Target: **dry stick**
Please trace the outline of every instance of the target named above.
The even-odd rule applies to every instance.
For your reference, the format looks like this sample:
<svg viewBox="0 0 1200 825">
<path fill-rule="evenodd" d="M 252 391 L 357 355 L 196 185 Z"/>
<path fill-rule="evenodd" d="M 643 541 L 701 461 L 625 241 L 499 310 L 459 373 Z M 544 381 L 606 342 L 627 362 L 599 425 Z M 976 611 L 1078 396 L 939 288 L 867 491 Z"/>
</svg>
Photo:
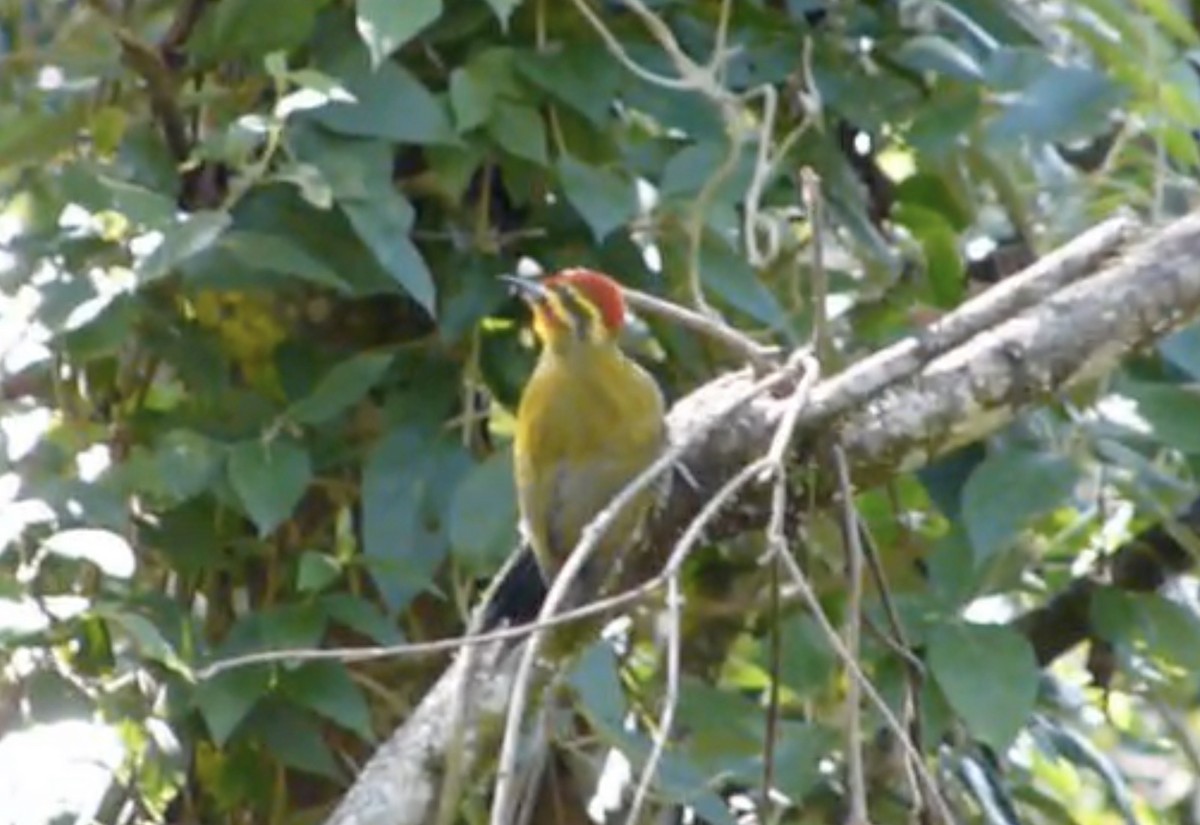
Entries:
<svg viewBox="0 0 1200 825">
<path fill-rule="evenodd" d="M 853 500 L 846 457 L 841 444 L 834 444 L 833 451 L 836 473 L 841 501 L 843 529 L 848 557 L 848 576 L 850 581 L 845 632 L 845 643 L 850 655 L 857 659 L 859 653 L 862 592 L 862 561 L 863 553 L 859 537 L 857 512 Z M 851 677 L 847 690 L 846 703 L 847 770 L 850 799 L 850 813 L 848 819 L 850 825 L 868 825 L 869 821 L 861 742 L 861 694 L 859 682 Z"/>
<path fill-rule="evenodd" d="M 692 80 L 685 78 L 672 78 L 647 70 L 631 58 L 620 42 L 588 4 L 586 0 L 573 0 L 574 4 L 601 38 L 612 55 L 627 69 L 636 76 L 650 84 L 669 89 L 680 91 L 686 91 L 695 89 Z"/>
<path fill-rule="evenodd" d="M 777 366 L 773 359 L 781 352 L 778 347 L 759 343 L 730 325 L 694 310 L 638 290 L 623 287 L 623 292 L 630 307 L 637 311 L 658 315 L 671 320 L 683 327 L 688 328 L 710 337 L 742 355 L 757 369 L 761 371 Z"/>
<path fill-rule="evenodd" d="M 789 364 L 760 380 L 716 415 L 690 434 L 687 440 L 673 446 L 623 489 L 585 528 L 578 542 L 549 589 L 538 617 L 540 622 L 550 618 L 558 608 L 582 567 L 593 554 L 600 539 L 623 509 L 666 470 L 678 463 L 691 444 L 706 435 L 743 405 L 793 376 L 798 365 L 794 358 Z M 506 718 L 490 822 L 494 825 L 507 825 L 510 821 L 512 786 L 521 721 L 527 704 L 534 663 L 545 634 L 542 629 L 535 629 L 526 644 L 513 682 L 512 697 Z"/>
</svg>

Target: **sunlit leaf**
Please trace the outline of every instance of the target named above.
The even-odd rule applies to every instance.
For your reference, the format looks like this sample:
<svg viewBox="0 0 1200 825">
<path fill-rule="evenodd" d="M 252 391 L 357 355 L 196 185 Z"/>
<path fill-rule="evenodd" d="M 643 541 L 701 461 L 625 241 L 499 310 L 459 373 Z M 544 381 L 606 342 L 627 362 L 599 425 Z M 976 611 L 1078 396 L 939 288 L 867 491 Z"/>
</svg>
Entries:
<svg viewBox="0 0 1200 825">
<path fill-rule="evenodd" d="M 125 538 L 108 530 L 85 528 L 74 528 L 56 533 L 42 542 L 42 549 L 59 557 L 88 561 L 94 564 L 106 575 L 124 579 L 132 577 L 136 569 L 136 559 L 132 548 Z"/>
<path fill-rule="evenodd" d="M 162 278 L 169 274 L 176 265 L 211 246 L 230 224 L 230 216 L 223 212 L 197 212 L 165 231 L 161 242 L 140 264 L 137 269 L 139 283 L 146 285 Z"/>
</svg>

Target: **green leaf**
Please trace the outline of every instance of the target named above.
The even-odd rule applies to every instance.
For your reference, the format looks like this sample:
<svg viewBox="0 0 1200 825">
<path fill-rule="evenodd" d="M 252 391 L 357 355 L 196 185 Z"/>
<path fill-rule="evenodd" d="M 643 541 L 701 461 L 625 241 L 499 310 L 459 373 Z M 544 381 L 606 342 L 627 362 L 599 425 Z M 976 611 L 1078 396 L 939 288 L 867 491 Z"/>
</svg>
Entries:
<svg viewBox="0 0 1200 825">
<path fill-rule="evenodd" d="M 822 691 L 835 670 L 836 660 L 827 639 L 811 618 L 798 615 L 789 619 L 779 628 L 781 653 L 779 673 L 780 681 L 801 696 L 812 696 Z M 759 662 L 765 667 L 768 663 L 764 660 Z"/>
<path fill-rule="evenodd" d="M 1018 534 L 1028 520 L 1052 510 L 1066 500 L 1073 490 L 1078 478 L 1078 469 L 1071 460 L 1063 456 L 1020 449 L 1009 449 L 990 455 L 973 470 L 963 489 L 962 514 L 977 560 L 982 561 L 1001 549 Z"/>
<path fill-rule="evenodd" d="M 125 579 L 131 578 L 136 570 L 136 562 L 133 549 L 125 538 L 108 530 L 88 528 L 75 528 L 58 532 L 42 542 L 42 549 L 60 557 L 91 562 L 108 576 Z"/>
<path fill-rule="evenodd" d="M 837 745 L 837 735 L 831 730 L 814 724 L 794 721 L 784 721 L 779 724 L 777 735 L 778 748 L 776 753 L 774 770 L 779 789 L 791 799 L 797 801 L 803 799 L 819 785 L 822 779 L 822 763 Z"/>
<path fill-rule="evenodd" d="M 305 550 L 301 555 L 298 562 L 296 587 L 299 592 L 320 592 L 336 581 L 341 575 L 342 570 L 336 560 L 327 554 Z"/>
<path fill-rule="evenodd" d="M 404 636 L 390 619 L 380 611 L 376 605 L 365 598 L 345 593 L 333 593 L 323 597 L 320 604 L 330 618 L 379 644 L 388 645 L 401 644 L 404 640 Z"/>
<path fill-rule="evenodd" d="M 633 183 L 615 172 L 587 165 L 565 154 L 558 162 L 559 179 L 567 199 L 589 226 L 597 243 L 602 242 L 607 235 L 636 215 L 638 207 Z"/>
<path fill-rule="evenodd" d="M 533 106 L 505 101 L 499 101 L 488 123 L 488 131 L 499 146 L 512 155 L 544 166 L 548 163 L 547 141 L 544 123 L 541 114 Z"/>
<path fill-rule="evenodd" d="M 139 284 L 146 285 L 165 277 L 180 263 L 213 245 L 230 224 L 231 218 L 226 212 L 204 211 L 194 213 L 184 220 L 164 231 L 161 243 L 141 261 L 136 270 Z"/>
<path fill-rule="evenodd" d="M 336 133 L 362 137 L 375 137 L 403 143 L 429 144 L 456 141 L 446 108 L 408 70 L 389 60 L 373 70 L 367 49 L 354 34 L 335 30 L 317 41 L 314 48 L 317 70 L 340 80 L 355 101 L 331 101 L 302 115 L 298 119 L 312 119 Z"/>
<path fill-rule="evenodd" d="M 725 162 L 729 149 L 724 143 L 704 142 L 686 146 L 671 157 L 663 169 L 660 188 L 663 198 L 690 198 L 700 193 L 718 168 Z M 754 165 L 754 152 L 745 150 L 738 160 L 733 170 L 716 189 L 715 201 L 738 202 L 746 191 L 753 177 Z"/>
<path fill-rule="evenodd" d="M 328 620 L 323 610 L 310 602 L 285 604 L 264 609 L 239 623 L 222 646 L 222 653 L 310 648 L 319 643 Z"/>
<path fill-rule="evenodd" d="M 743 695 L 727 690 L 722 690 L 693 678 L 685 678 L 680 689 L 677 719 L 681 729 L 688 731 L 688 755 L 710 769 L 717 769 L 733 760 L 761 754 L 763 721 L 761 709 Z"/>
<path fill-rule="evenodd" d="M 190 674 L 190 670 L 157 626 L 150 619 L 124 609 L 118 605 L 107 605 L 98 607 L 96 612 L 121 629 L 133 642 L 141 658 L 157 661 L 178 673 L 186 676 Z"/>
<path fill-rule="evenodd" d="M 898 222 L 912 231 L 921 245 L 925 255 L 926 271 L 932 300 L 937 306 L 948 308 L 956 306 L 962 298 L 966 284 L 964 267 L 958 251 L 957 236 L 952 226 L 940 213 L 908 202 L 900 202 L 894 206 L 893 215 Z"/>
<path fill-rule="evenodd" d="M 258 527 L 260 535 L 266 535 L 288 518 L 306 490 L 313 474 L 309 454 L 302 446 L 285 439 L 277 439 L 269 443 L 257 439 L 238 444 L 231 451 L 228 468 L 230 482 L 249 515 Z"/>
<path fill-rule="evenodd" d="M 1138 6 L 1145 10 L 1164 30 L 1181 43 L 1189 47 L 1194 47 L 1200 43 L 1200 38 L 1192 22 L 1183 14 L 1174 0 L 1135 0 L 1134 5 Z"/>
<path fill-rule="evenodd" d="M 1200 670 L 1200 619 L 1187 608 L 1157 594 L 1128 593 L 1112 588 L 1102 588 L 1097 591 L 1090 605 L 1090 618 L 1097 633 L 1102 639 L 1174 664 L 1184 673 L 1193 674 Z"/>
<path fill-rule="evenodd" d="M 217 247 L 228 253 L 241 265 L 249 269 L 259 269 L 301 279 L 322 286 L 331 288 L 342 294 L 350 292 L 347 284 L 334 270 L 299 247 L 290 239 L 266 233 L 242 230 L 232 230 L 222 235 Z"/>
<path fill-rule="evenodd" d="M 276 51 L 286 51 L 301 45 L 308 40 L 313 30 L 319 3 L 305 2 L 281 4 L 274 0 L 223 0 L 218 4 L 209 4 L 188 41 L 188 50 L 200 60 L 211 63 L 266 54 Z"/>
<path fill-rule="evenodd" d="M 721 239 L 709 231 L 702 240 L 699 266 L 704 287 L 729 306 L 745 314 L 756 322 L 772 328 L 779 328 L 787 324 L 787 316 L 773 293 L 765 286 L 742 256 L 734 251 Z M 686 250 L 664 248 L 664 262 L 669 251 L 672 257 L 671 271 L 686 271 Z"/>
<path fill-rule="evenodd" d="M 352 137 L 334 134 L 309 124 L 298 123 L 286 131 L 287 143 L 297 157 L 315 168 L 336 199 L 340 201 L 368 199 L 377 196 L 398 195 L 391 181 L 394 149 L 387 140 Z M 410 205 L 401 197 L 406 233 L 411 227 L 415 213 Z"/>
<path fill-rule="evenodd" d="M 895 53 L 895 58 L 900 64 L 921 72 L 931 72 L 968 82 L 982 82 L 984 78 L 984 71 L 974 57 L 957 44 L 939 35 L 921 34 L 907 40 Z"/>
<path fill-rule="evenodd" d="M 485 123 L 493 114 L 495 98 L 494 89 L 488 85 L 487 77 L 481 77 L 465 68 L 459 67 L 452 72 L 450 80 L 450 100 L 458 131 L 463 134 Z"/>
<path fill-rule="evenodd" d="M 282 694 L 296 704 L 312 711 L 354 733 L 369 743 L 374 740 L 369 711 L 361 690 L 350 677 L 344 664 L 330 661 L 308 662 L 293 670 L 283 670 L 279 676 L 279 688 Z"/>
<path fill-rule="evenodd" d="M 431 499 L 439 488 L 448 493 L 456 488 L 459 478 L 473 463 L 458 444 L 436 436 L 423 426 L 400 427 L 380 441 L 369 457 L 363 472 L 363 546 L 374 580 L 389 607 L 397 610 L 430 584 L 433 574 L 449 549 L 444 514 Z"/>
<path fill-rule="evenodd" d="M 1126 97 L 1126 92 L 1102 71 L 1076 66 L 1053 66 L 1043 72 L 1016 97 L 987 127 L 988 138 L 1004 145 L 1023 138 L 1040 143 L 1087 139 L 1109 128 L 1109 112 Z"/>
<path fill-rule="evenodd" d="M 600 125 L 609 118 L 612 104 L 621 83 L 621 69 L 603 44 L 573 43 L 556 51 L 519 52 L 516 57 L 516 69 L 526 80 L 549 93 L 558 102 L 578 112 L 594 125 Z"/>
<path fill-rule="evenodd" d="M 1002 43 L 1015 44 L 1038 44 L 1042 25 L 1039 19 L 1022 5 L 1005 0 L 941 0 L 948 6 L 954 9 L 965 19 L 973 21 L 989 34 Z"/>
<path fill-rule="evenodd" d="M 196 705 L 204 719 L 214 743 L 220 746 L 224 745 L 235 730 L 267 692 L 270 681 L 270 669 L 261 665 L 252 665 L 223 672 L 200 683 L 193 694 Z"/>
<path fill-rule="evenodd" d="M 161 192 L 137 185 L 101 172 L 99 168 L 81 162 L 72 165 L 64 170 L 62 184 L 71 199 L 93 212 L 112 210 L 120 213 L 136 224 L 155 229 L 164 229 L 174 224 L 177 211 L 176 201 Z"/>
<path fill-rule="evenodd" d="M 1189 453 L 1200 453 L 1200 390 L 1192 387 L 1144 382 L 1124 381 L 1119 385 L 1119 392 L 1136 403 L 1136 413 L 1149 427 L 1149 434 L 1159 443 Z"/>
<path fill-rule="evenodd" d="M 1200 380 L 1200 323 L 1195 323 L 1160 341 L 1158 345 L 1159 352 L 1176 367 L 1186 372 L 1191 378 Z"/>
<path fill-rule="evenodd" d="M 359 236 L 372 251 L 380 264 L 413 299 L 433 317 L 436 313 L 436 290 L 432 276 L 421 253 L 407 236 L 411 208 L 401 195 L 394 192 L 387 196 L 360 201 L 343 201 L 342 207 Z"/>
<path fill-rule="evenodd" d="M 607 728 L 622 729 L 622 721 L 626 711 L 626 705 L 618 671 L 616 658 L 611 648 L 604 644 L 598 643 L 588 647 L 568 676 L 568 683 L 578 695 L 582 709 L 593 721 Z"/>
<path fill-rule="evenodd" d="M 216 443 L 191 430 L 178 429 L 167 432 L 159 441 L 154 451 L 154 470 L 157 477 L 155 481 L 167 495 L 176 501 L 183 501 L 207 489 L 221 469 L 222 454 Z"/>
<path fill-rule="evenodd" d="M 1007 626 L 958 623 L 934 626 L 927 639 L 929 667 L 951 706 L 973 736 L 1000 751 L 1005 750 L 1028 720 L 1034 708 L 1039 674 L 1033 652 L 1028 640 Z"/>
<path fill-rule="evenodd" d="M 343 773 L 334 757 L 321 726 L 311 715 L 279 700 L 270 700 L 258 705 L 245 727 L 245 735 L 261 741 L 282 764 L 292 768 L 339 781 L 343 780 Z"/>
<path fill-rule="evenodd" d="M 237 219 L 239 229 L 251 230 L 288 238 L 291 243 L 338 274 L 354 296 L 368 296 L 395 292 L 395 280 L 386 272 L 360 238 L 341 209 L 326 211 L 319 210 L 306 203 L 294 187 L 289 186 L 258 187 L 249 193 L 239 205 Z"/>
<path fill-rule="evenodd" d="M 0 169 L 38 164 L 51 158 L 74 144 L 89 116 L 89 109 L 85 104 L 75 104 L 60 112 L 49 113 L 25 111 L 9 106 L 0 109 L 0 117 L 6 125 L 0 132 Z"/>
<path fill-rule="evenodd" d="M 495 562 L 504 558 L 516 541 L 517 506 L 515 485 L 513 480 L 511 451 L 498 450 L 486 460 L 474 466 L 459 483 L 452 498 L 449 515 L 449 534 L 456 556 L 466 562 L 472 570 L 485 570 Z"/>
<path fill-rule="evenodd" d="M 972 206 L 964 202 L 964 197 L 955 192 L 947 182 L 950 175 L 938 174 L 934 172 L 918 172 L 905 179 L 895 186 L 894 195 L 896 200 L 921 207 L 934 213 L 956 233 L 968 229 L 974 219 Z"/>
<path fill-rule="evenodd" d="M 355 404 L 375 385 L 393 361 L 393 355 L 389 353 L 364 352 L 338 364 L 325 374 L 310 393 L 290 406 L 286 415 L 296 421 L 309 424 L 317 424 L 330 420 Z"/>
<path fill-rule="evenodd" d="M 377 66 L 442 15 L 442 0 L 404 0 L 400 2 L 393 0 L 358 0 L 356 7 L 356 26 L 360 36 L 370 51 L 373 66 Z"/>
<path fill-rule="evenodd" d="M 435 312 L 436 292 L 432 277 L 422 256 L 408 237 L 415 218 L 415 209 L 391 183 L 392 149 L 386 142 L 357 140 L 330 135 L 310 126 L 302 125 L 289 131 L 288 140 L 298 156 L 317 167 L 329 183 L 338 202 L 358 237 L 370 250 L 377 263 L 432 316 Z"/>
</svg>

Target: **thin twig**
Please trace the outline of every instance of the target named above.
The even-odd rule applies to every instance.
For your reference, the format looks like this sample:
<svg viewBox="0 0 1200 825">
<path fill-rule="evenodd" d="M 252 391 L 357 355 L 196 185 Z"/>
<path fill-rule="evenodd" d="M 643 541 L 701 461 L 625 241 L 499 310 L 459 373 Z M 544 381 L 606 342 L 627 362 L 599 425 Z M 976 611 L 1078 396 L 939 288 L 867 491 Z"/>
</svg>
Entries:
<svg viewBox="0 0 1200 825">
<path fill-rule="evenodd" d="M 833 369 L 834 351 L 828 316 L 828 277 L 824 263 L 824 210 L 820 179 L 811 168 L 806 166 L 798 172 L 801 192 L 808 213 L 811 227 L 812 267 L 810 292 L 812 313 L 812 345 L 825 369 Z"/>
<path fill-rule="evenodd" d="M 598 15 L 591 9 L 586 0 L 573 0 L 576 7 L 602 39 L 614 58 L 633 74 L 648 83 L 664 88 L 682 91 L 693 90 L 692 81 L 686 78 L 673 78 L 658 74 L 643 67 L 631 58 L 625 48 Z"/>
<path fill-rule="evenodd" d="M 676 569 L 668 576 L 666 609 L 668 618 L 667 667 L 667 685 L 661 715 L 657 725 L 650 753 L 643 768 L 642 775 L 629 808 L 626 825 L 637 825 L 641 811 L 670 735 L 679 698 L 680 636 L 682 601 L 680 594 L 679 573 Z"/>
<path fill-rule="evenodd" d="M 857 511 L 854 505 L 845 453 L 840 444 L 834 444 L 833 453 L 842 513 L 842 525 L 848 560 L 849 589 L 845 627 L 845 645 L 850 655 L 857 659 L 859 652 L 861 611 L 862 607 L 862 561 L 863 553 L 859 536 Z M 861 733 L 861 694 L 859 682 L 852 677 L 848 682 L 846 698 L 846 728 L 847 768 L 850 808 L 848 819 L 849 825 L 868 825 L 869 819 L 863 763 Z"/>
<path fill-rule="evenodd" d="M 712 338 L 744 356 L 748 362 L 761 371 L 777 366 L 776 359 L 780 351 L 778 347 L 761 344 L 735 328 L 717 319 L 666 300 L 635 289 L 624 288 L 623 292 L 630 307 L 637 311 L 658 315 Z"/>
<path fill-rule="evenodd" d="M 774 785 L 774 762 L 775 758 L 779 708 L 779 690 L 782 635 L 780 627 L 780 592 L 779 571 L 781 562 L 779 556 L 788 552 L 786 530 L 787 490 L 786 475 L 777 474 L 774 488 L 771 515 L 766 534 L 770 555 L 771 572 L 770 577 L 771 594 L 770 609 L 771 620 L 770 637 L 770 679 L 764 738 L 761 798 L 762 819 L 766 820 L 769 816 L 771 801 L 771 791 Z"/>
</svg>

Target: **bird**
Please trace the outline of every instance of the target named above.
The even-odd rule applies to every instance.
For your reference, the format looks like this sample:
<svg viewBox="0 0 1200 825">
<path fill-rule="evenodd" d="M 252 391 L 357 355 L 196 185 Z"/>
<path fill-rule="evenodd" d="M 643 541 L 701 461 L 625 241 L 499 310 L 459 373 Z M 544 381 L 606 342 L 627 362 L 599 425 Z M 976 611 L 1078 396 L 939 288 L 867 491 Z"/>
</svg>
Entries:
<svg viewBox="0 0 1200 825">
<path fill-rule="evenodd" d="M 513 464 L 521 531 L 532 550 L 544 585 L 552 582 L 579 541 L 584 530 L 617 494 L 659 457 L 667 444 L 664 397 L 654 377 L 623 352 L 618 341 L 627 316 L 621 285 L 607 275 L 586 268 L 570 268 L 540 280 L 513 276 L 505 277 L 532 311 L 532 329 L 541 346 L 540 356 L 522 392 L 517 410 L 513 446 Z M 567 600 L 572 603 L 596 595 L 619 553 L 637 537 L 660 491 L 651 484 L 621 511 L 600 540 Z"/>
</svg>

